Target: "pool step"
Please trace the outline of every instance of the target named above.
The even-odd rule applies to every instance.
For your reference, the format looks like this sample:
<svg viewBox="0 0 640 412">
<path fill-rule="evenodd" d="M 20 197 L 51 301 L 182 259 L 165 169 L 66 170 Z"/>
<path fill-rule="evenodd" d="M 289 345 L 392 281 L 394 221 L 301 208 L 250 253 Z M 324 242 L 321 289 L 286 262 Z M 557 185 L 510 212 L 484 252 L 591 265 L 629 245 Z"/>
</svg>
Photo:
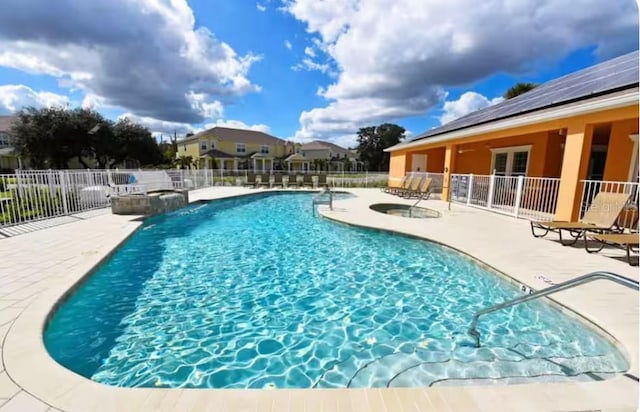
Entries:
<svg viewBox="0 0 640 412">
<path fill-rule="evenodd" d="M 440 351 L 418 350 L 410 353 L 396 352 L 374 359 L 367 358 L 367 353 L 349 358 L 342 362 L 334 364 L 314 386 L 319 388 L 400 387 L 476 384 L 496 384 L 570 380 L 602 380 L 622 371 L 612 369 L 611 365 L 617 364 L 612 355 L 598 355 L 566 358 L 558 356 L 529 358 L 518 351 L 502 348 L 462 348 L 453 353 Z"/>
</svg>

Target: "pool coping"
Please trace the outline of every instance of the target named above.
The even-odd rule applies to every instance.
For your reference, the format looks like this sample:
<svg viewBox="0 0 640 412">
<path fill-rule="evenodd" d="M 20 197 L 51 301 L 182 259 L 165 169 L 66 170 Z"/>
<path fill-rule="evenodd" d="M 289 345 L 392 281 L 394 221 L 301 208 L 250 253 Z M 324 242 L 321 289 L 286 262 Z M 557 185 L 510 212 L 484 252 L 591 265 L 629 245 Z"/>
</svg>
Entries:
<svg viewBox="0 0 640 412">
<path fill-rule="evenodd" d="M 580 407 L 584 402 L 585 408 L 637 406 L 637 382 L 631 386 L 629 380 L 620 376 L 600 382 L 541 383 L 516 385 L 369 389 L 194 389 L 126 388 L 103 385 L 68 370 L 51 358 L 44 345 L 43 332 L 51 314 L 104 261 L 141 226 L 140 221 L 106 253 L 90 264 L 78 268 L 54 287 L 44 292 L 22 312 L 11 326 L 5 338 L 3 350 L 3 359 L 7 373 L 25 391 L 52 407 L 64 410 L 167 410 L 184 409 L 249 410 L 299 410 L 313 408 L 328 410 L 342 409 L 355 410 L 408 410 L 427 408 L 450 410 L 496 410 L 497 400 L 506 411 L 529 405 L 529 410 L 564 409 Z M 442 245 L 467 255 L 478 262 L 476 257 L 447 244 Z M 222 198 L 229 198 L 266 192 L 251 192 Z M 369 227 L 375 230 L 389 230 L 381 227 Z M 325 215 L 324 207 L 319 207 L 320 214 Z M 433 240 L 420 236 L 415 236 L 420 239 Z M 499 273 L 503 272 L 487 265 Z"/>
</svg>

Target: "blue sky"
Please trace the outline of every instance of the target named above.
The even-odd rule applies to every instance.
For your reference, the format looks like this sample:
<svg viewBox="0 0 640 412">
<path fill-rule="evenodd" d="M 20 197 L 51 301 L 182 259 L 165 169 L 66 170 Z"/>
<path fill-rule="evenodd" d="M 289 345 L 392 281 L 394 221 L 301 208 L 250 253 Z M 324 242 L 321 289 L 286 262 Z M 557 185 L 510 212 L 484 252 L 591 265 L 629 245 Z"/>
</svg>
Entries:
<svg viewBox="0 0 640 412">
<path fill-rule="evenodd" d="M 543 82 L 638 48 L 638 11 L 634 0 L 551 0 L 526 3 L 501 0 L 487 0 L 481 8 L 472 0 L 433 1 L 429 0 L 226 0 L 115 0 L 101 4 L 79 0 L 7 0 L 0 21 L 0 114 L 11 113 L 26 105 L 91 106 L 114 120 L 125 115 L 159 133 L 196 131 L 217 125 L 258 129 L 283 138 L 305 141 L 323 138 L 346 146 L 353 145 L 358 128 L 393 121 L 416 134 L 498 101 L 505 90 L 518 81 Z"/>
</svg>

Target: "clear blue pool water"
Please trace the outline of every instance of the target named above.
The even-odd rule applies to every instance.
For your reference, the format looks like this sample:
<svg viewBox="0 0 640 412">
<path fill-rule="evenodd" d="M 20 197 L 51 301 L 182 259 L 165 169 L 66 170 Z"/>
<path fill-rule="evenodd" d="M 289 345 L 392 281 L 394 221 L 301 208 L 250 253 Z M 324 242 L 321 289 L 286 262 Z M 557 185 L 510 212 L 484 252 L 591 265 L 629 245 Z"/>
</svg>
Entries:
<svg viewBox="0 0 640 412">
<path fill-rule="evenodd" d="M 481 318 L 482 348 L 476 349 L 466 332 L 474 311 L 519 295 L 518 288 L 462 255 L 439 245 L 402 236 L 341 225 L 312 215 L 311 194 L 290 194 L 264 194 L 191 206 L 173 213 L 150 219 L 56 311 L 45 331 L 45 343 L 52 356 L 65 367 L 101 383 L 129 387 L 277 388 L 418 386 L 535 380 L 592 379 L 628 369 L 624 357 L 604 338 L 540 300 Z"/>
</svg>

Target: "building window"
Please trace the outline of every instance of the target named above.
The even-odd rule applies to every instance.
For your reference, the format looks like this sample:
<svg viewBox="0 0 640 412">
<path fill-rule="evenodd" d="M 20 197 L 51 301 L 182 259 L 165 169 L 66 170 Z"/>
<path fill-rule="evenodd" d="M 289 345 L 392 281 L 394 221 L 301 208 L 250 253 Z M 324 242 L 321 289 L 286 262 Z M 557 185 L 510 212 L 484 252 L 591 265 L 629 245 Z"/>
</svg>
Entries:
<svg viewBox="0 0 640 412">
<path fill-rule="evenodd" d="M 262 145 L 261 148 L 261 153 L 264 154 L 268 154 L 269 152 L 269 146 L 267 145 Z"/>
<path fill-rule="evenodd" d="M 0 133 L 0 146 L 7 146 L 10 144 L 8 135 L 5 133 Z"/>
<path fill-rule="evenodd" d="M 531 145 L 526 146 L 508 147 L 506 148 L 492 149 L 492 160 L 491 173 L 500 176 L 526 176 L 528 171 L 528 167 Z"/>
<path fill-rule="evenodd" d="M 209 144 L 210 149 L 212 150 L 216 148 L 215 143 L 215 141 L 210 141 Z"/>
<path fill-rule="evenodd" d="M 201 141 L 200 144 L 200 149 L 206 151 L 208 147 L 207 141 Z"/>
<path fill-rule="evenodd" d="M 246 151 L 246 147 L 244 143 L 237 143 L 236 145 L 236 149 L 237 153 L 245 153 Z"/>
</svg>

